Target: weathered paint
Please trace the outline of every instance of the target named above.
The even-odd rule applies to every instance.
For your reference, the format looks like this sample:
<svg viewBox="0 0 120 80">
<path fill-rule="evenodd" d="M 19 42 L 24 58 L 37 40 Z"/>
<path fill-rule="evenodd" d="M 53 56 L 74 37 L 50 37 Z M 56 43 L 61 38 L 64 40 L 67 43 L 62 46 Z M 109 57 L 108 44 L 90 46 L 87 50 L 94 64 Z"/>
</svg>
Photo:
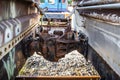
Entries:
<svg viewBox="0 0 120 80">
<path fill-rule="evenodd" d="M 120 76 L 120 65 L 119 67 L 120 62 L 119 58 L 120 58 L 120 34 L 119 36 L 120 32 L 119 33 L 120 29 L 120 26 L 118 25 L 113 25 L 105 23 L 106 22 L 96 21 L 97 20 L 87 18 L 85 24 L 85 26 L 89 36 L 89 43 L 91 47 L 92 45 L 92 48 L 96 50 L 99 55 L 104 59 L 115 72 Z"/>
<path fill-rule="evenodd" d="M 77 31 L 77 32 L 81 31 L 85 32 L 85 29 L 83 28 L 84 24 L 84 22 L 83 24 L 84 20 L 82 16 L 79 16 L 79 14 L 77 10 L 76 9 L 72 15 L 71 28 L 73 30 Z"/>
<path fill-rule="evenodd" d="M 120 61 L 119 62 L 120 54 L 120 34 L 119 36 L 120 32 L 120 25 L 116 24 L 118 25 L 107 23 L 106 23 L 103 21 L 102 21 L 95 19 L 89 18 L 84 16 L 82 17 L 76 12 L 75 11 L 75 15 L 74 13 L 72 17 L 73 19 L 71 25 L 74 31 L 76 29 L 77 31 L 81 31 L 87 35 L 89 39 L 89 43 L 90 45 L 97 53 L 99 55 L 103 58 L 106 63 L 107 61 L 107 63 L 113 70 L 114 71 L 120 76 L 120 65 L 119 67 Z M 87 19 L 82 18 L 85 17 Z M 85 22 L 81 22 L 83 21 L 85 20 Z M 85 23 L 84 24 L 84 25 L 81 24 Z M 81 18 L 79 18 L 80 16 Z"/>
<path fill-rule="evenodd" d="M 115 70 L 114 72 L 113 70 L 106 62 L 93 48 L 89 46 L 88 49 L 89 53 L 88 51 L 88 58 L 92 63 L 98 72 L 100 74 L 101 78 L 100 80 L 120 80 L 120 77 L 116 74 Z"/>
</svg>

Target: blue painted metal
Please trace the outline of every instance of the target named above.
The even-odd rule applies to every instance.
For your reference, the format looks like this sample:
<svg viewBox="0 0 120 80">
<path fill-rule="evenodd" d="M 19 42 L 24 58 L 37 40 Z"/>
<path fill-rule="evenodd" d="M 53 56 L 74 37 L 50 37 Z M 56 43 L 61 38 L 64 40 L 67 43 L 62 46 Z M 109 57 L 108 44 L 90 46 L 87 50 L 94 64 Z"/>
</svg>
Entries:
<svg viewBox="0 0 120 80">
<path fill-rule="evenodd" d="M 67 0 L 65 0 L 65 3 L 62 3 L 63 0 L 54 0 L 54 3 L 49 3 L 48 0 L 45 0 L 45 3 L 41 3 L 40 6 L 42 8 L 48 7 L 48 12 L 63 12 L 67 11 Z"/>
</svg>

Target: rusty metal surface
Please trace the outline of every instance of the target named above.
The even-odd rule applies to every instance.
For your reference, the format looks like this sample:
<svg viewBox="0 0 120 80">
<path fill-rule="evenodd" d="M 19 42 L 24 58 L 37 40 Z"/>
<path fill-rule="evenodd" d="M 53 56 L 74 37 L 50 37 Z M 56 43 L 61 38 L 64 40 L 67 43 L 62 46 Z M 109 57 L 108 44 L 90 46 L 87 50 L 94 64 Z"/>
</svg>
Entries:
<svg viewBox="0 0 120 80">
<path fill-rule="evenodd" d="M 82 75 L 82 77 L 78 76 L 74 76 L 60 77 L 51 76 L 53 77 L 49 76 L 51 77 L 42 76 L 44 77 L 16 77 L 16 79 L 14 80 L 97 80 L 101 79 L 97 76 L 92 76 L 94 77 L 87 76 L 83 77 Z"/>
<path fill-rule="evenodd" d="M 8 19 L 17 17 L 30 14 L 35 13 L 36 13 L 36 8 L 33 6 L 31 5 L 33 4 L 25 1 L 17 0 L 18 1 L 12 0 L 0 0 L 0 21 Z"/>
</svg>

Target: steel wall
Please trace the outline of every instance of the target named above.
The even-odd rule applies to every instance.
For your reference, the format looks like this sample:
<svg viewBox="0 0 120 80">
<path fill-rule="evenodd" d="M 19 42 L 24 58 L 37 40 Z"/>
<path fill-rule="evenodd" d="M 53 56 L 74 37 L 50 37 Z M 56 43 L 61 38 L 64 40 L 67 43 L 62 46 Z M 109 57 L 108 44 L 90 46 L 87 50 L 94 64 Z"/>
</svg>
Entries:
<svg viewBox="0 0 120 80">
<path fill-rule="evenodd" d="M 120 76 L 120 59 L 119 61 L 120 55 L 120 34 L 119 36 L 120 32 L 120 25 L 110 24 L 100 21 L 98 21 L 94 19 L 86 18 L 85 26 L 88 33 L 89 39 L 89 43 L 92 48 L 96 50 L 99 55 L 105 60 L 116 73 Z"/>
</svg>

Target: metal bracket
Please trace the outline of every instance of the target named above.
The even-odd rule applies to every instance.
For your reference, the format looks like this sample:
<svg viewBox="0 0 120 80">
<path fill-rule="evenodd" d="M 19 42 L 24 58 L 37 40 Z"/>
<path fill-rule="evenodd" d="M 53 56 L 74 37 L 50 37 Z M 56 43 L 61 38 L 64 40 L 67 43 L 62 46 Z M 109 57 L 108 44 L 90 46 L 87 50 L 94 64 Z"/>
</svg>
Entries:
<svg viewBox="0 0 120 80">
<path fill-rule="evenodd" d="M 26 30 L 16 37 L 6 44 L 0 47 L 0 60 L 14 47 L 25 37 L 27 36 L 25 35 L 28 35 L 35 26 L 36 24 L 37 26 L 38 22 L 32 25 Z"/>
</svg>

